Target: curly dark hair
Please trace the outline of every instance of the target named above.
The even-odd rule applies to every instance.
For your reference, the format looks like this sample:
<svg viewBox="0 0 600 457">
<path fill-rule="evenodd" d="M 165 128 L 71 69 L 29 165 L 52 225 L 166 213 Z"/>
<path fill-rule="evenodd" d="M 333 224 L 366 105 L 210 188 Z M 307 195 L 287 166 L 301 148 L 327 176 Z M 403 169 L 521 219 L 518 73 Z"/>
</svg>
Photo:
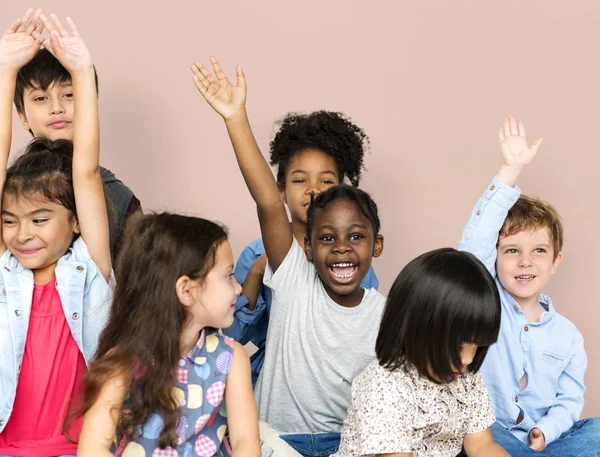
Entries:
<svg viewBox="0 0 600 457">
<path fill-rule="evenodd" d="M 333 157 L 340 176 L 340 184 L 346 176 L 353 186 L 358 186 L 364 166 L 363 161 L 365 149 L 369 149 L 370 143 L 369 138 L 362 129 L 354 124 L 344 113 L 320 110 L 309 114 L 289 113 L 277 123 L 279 128 L 270 144 L 270 165 L 278 165 L 277 181 L 279 186 L 283 188 L 289 163 L 296 153 L 308 148 L 312 148 L 323 152 Z"/>
</svg>

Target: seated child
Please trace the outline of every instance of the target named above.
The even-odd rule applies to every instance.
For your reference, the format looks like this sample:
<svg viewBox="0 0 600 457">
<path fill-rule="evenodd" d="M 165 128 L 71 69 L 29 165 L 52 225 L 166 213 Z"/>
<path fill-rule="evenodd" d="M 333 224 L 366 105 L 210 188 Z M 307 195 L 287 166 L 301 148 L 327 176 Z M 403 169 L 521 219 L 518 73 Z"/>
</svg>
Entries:
<svg viewBox="0 0 600 457">
<path fill-rule="evenodd" d="M 78 451 L 79 457 L 121 456 L 182 456 L 191 457 L 232 456 L 257 457 L 261 455 L 256 407 L 253 396 L 249 359 L 244 347 L 215 330 L 232 324 L 236 296 L 242 289 L 234 279 L 232 251 L 224 228 L 206 219 L 164 213 L 141 216 L 128 227 L 117 270 L 117 285 L 108 323 L 101 336 L 97 358 L 90 367 L 82 409 L 85 418 Z"/>
<path fill-rule="evenodd" d="M 62 139 L 72 141 L 74 129 L 73 114 L 74 102 L 72 80 L 69 72 L 48 49 L 41 49 L 36 53 L 21 61 L 26 64 L 16 74 L 16 89 L 14 93 L 14 103 L 23 128 L 31 133 L 34 138 L 43 137 L 53 140 Z M 101 167 L 101 174 L 109 204 L 108 205 L 110 236 L 110 246 L 114 261 L 119 248 L 122 231 L 127 218 L 132 214 L 141 210 L 140 202 L 129 188 L 125 185 L 109 170 Z M 98 80 L 94 69 L 96 92 L 98 89 Z"/>
<path fill-rule="evenodd" d="M 498 342 L 491 347 L 481 370 L 493 401 L 497 422 L 492 429 L 496 440 L 513 456 L 528 455 L 544 450 L 544 456 L 596 456 L 600 445 L 600 422 L 596 419 L 578 422 L 584 403 L 584 376 L 587 364 L 582 335 L 570 321 L 556 311 L 549 297 L 541 293 L 562 260 L 563 227 L 560 217 L 552 206 L 539 200 L 521 195 L 515 184 L 523 168 L 533 160 L 542 139 L 527 147 L 523 123 L 510 116 L 499 133 L 504 162 L 498 174 L 477 203 L 465 228 L 458 248 L 472 253 L 483 262 L 496 279 L 502 304 L 502 320 Z"/>
<path fill-rule="evenodd" d="M 212 58 L 217 80 L 198 62 L 192 68 L 196 85 L 208 103 L 224 118 L 243 177 L 257 205 L 259 221 L 268 261 L 265 274 L 265 285 L 272 289 L 273 299 L 268 332 L 265 361 L 255 391 L 260 420 L 267 422 L 293 447 L 303 455 L 327 455 L 335 452 L 339 443 L 339 433 L 349 405 L 351 381 L 375 356 L 375 337 L 386 298 L 374 289 L 362 289 L 361 283 L 371 267 L 372 258 L 380 255 L 383 249 L 383 237 L 379 232 L 380 224 L 376 205 L 368 195 L 354 187 L 343 185 L 333 187 L 317 196 L 308 208 L 305 239 L 302 246 L 295 238 L 276 182 L 254 139 L 245 110 L 246 88 L 244 75 L 238 65 L 236 87 L 230 84 L 214 58 Z"/>
<path fill-rule="evenodd" d="M 352 185 L 358 186 L 363 166 L 363 157 L 368 138 L 364 132 L 341 113 L 325 111 L 317 111 L 310 114 L 289 113 L 280 123 L 280 127 L 270 145 L 271 165 L 277 165 L 277 185 L 290 213 L 292 231 L 299 244 L 303 245 L 306 234 L 306 223 L 307 207 L 311 200 L 311 195 L 315 195 L 348 179 Z M 264 362 L 266 339 L 272 299 L 271 292 L 263 283 L 266 261 L 263 241 L 259 238 L 248 245 L 241 253 L 236 266 L 236 279 L 242 284 L 243 290 L 237 301 L 233 326 L 223 330 L 225 334 L 244 344 L 250 341 L 258 348 L 251 358 L 251 366 L 255 385 Z M 365 288 L 378 288 L 379 283 L 372 266 L 360 285 Z"/>
<path fill-rule="evenodd" d="M 376 344 L 377 358 L 354 381 L 352 388 L 352 405 L 345 420 L 340 448 L 335 457 L 349 457 L 385 455 L 408 457 L 455 457 L 463 444 L 469 457 L 492 457 L 509 456 L 493 441 L 489 426 L 495 421 L 491 402 L 479 370 L 490 345 L 496 341 L 500 325 L 500 301 L 494 280 L 482 264 L 470 254 L 446 248 L 425 253 L 413 260 L 402 270 L 392 287 L 382 319 Z"/>
<path fill-rule="evenodd" d="M 99 165 L 99 132 L 97 98 L 91 57 L 74 24 L 67 18 L 70 34 L 55 17 L 53 24 L 44 16 L 29 10 L 22 19 L 16 20 L 0 40 L 0 185 L 2 189 L 2 237 L 0 243 L 0 440 L 0 455 L 27 457 L 50 457 L 75 454 L 82 421 L 75 422 L 68 430 L 62 430 L 71 400 L 78 396 L 82 378 L 97 349 L 99 335 L 107 321 L 112 297 L 108 220 Z M 45 37 L 41 35 L 44 25 L 52 36 L 44 44 L 69 72 L 74 94 L 73 142 L 36 138 L 10 168 L 6 169 L 11 140 L 12 100 L 18 68 L 38 50 Z"/>
</svg>

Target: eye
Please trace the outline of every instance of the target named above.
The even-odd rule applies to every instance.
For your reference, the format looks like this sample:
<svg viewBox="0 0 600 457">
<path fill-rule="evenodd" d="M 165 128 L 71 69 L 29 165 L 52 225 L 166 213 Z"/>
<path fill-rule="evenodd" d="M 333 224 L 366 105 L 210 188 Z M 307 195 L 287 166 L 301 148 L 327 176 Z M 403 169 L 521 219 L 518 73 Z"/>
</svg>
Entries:
<svg viewBox="0 0 600 457">
<path fill-rule="evenodd" d="M 334 237 L 330 235 L 325 235 L 321 237 L 320 236 L 320 240 L 324 242 L 332 242 L 334 241 Z"/>
<path fill-rule="evenodd" d="M 228 279 L 233 280 L 234 278 L 234 273 L 232 272 L 233 273 L 229 273 L 227 276 Z"/>
<path fill-rule="evenodd" d="M 8 226 L 16 224 L 16 221 L 7 219 L 3 219 L 3 224 Z"/>
<path fill-rule="evenodd" d="M 34 102 L 40 102 L 45 100 L 48 98 L 45 96 L 38 96 L 38 97 L 33 98 Z"/>
<path fill-rule="evenodd" d="M 304 179 L 295 179 L 291 182 L 296 183 L 304 183 L 307 181 Z"/>
<path fill-rule="evenodd" d="M 545 248 L 538 248 L 533 251 L 536 253 L 545 253 L 547 252 Z"/>
<path fill-rule="evenodd" d="M 505 251 L 506 254 L 513 254 L 517 253 L 517 250 L 513 248 L 510 248 Z"/>
<path fill-rule="evenodd" d="M 364 238 L 365 237 L 361 234 L 353 234 L 352 236 L 351 234 L 350 240 L 354 241 L 358 241 Z"/>
<path fill-rule="evenodd" d="M 335 183 L 333 181 L 329 180 L 325 180 L 324 179 L 323 184 L 330 185 L 335 185 Z"/>
<path fill-rule="evenodd" d="M 46 218 L 37 218 L 32 221 L 36 224 L 41 224 L 48 221 L 48 219 Z"/>
<path fill-rule="evenodd" d="M 68 93 L 63 96 L 66 98 L 73 98 L 73 93 Z"/>
</svg>

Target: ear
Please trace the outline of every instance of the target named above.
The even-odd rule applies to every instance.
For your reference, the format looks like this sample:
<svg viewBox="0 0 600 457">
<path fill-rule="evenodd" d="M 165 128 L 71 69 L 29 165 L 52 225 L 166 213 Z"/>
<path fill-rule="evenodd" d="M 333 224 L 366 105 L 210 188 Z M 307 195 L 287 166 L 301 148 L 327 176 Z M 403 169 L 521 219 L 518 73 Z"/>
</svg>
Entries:
<svg viewBox="0 0 600 457">
<path fill-rule="evenodd" d="M 376 258 L 380 256 L 382 254 L 384 246 L 384 238 L 382 234 L 377 234 L 375 237 L 373 251 L 373 257 Z"/>
<path fill-rule="evenodd" d="M 311 242 L 306 236 L 304 239 L 304 248 L 305 254 L 308 260 L 311 262 L 313 261 L 313 254 Z"/>
<path fill-rule="evenodd" d="M 287 200 L 286 196 L 285 189 L 282 185 L 281 187 L 278 183 L 279 192 L 280 194 L 280 198 L 284 205 L 287 204 Z"/>
<path fill-rule="evenodd" d="M 194 282 L 189 276 L 185 275 L 178 278 L 175 285 L 175 288 L 178 299 L 181 304 L 188 307 L 194 304 L 194 298 L 191 292 Z"/>
<path fill-rule="evenodd" d="M 559 252 L 554 261 L 551 269 L 551 274 L 553 275 L 555 274 L 558 267 L 562 261 L 563 257 L 562 252 Z"/>
<path fill-rule="evenodd" d="M 73 217 L 73 232 L 77 233 L 75 234 L 80 234 L 80 227 L 78 221 L 76 217 Z"/>
<path fill-rule="evenodd" d="M 20 119 L 22 128 L 27 131 L 29 131 L 32 129 L 31 128 L 28 122 L 27 118 L 25 114 L 18 111 L 17 112 L 17 113 Z"/>
</svg>

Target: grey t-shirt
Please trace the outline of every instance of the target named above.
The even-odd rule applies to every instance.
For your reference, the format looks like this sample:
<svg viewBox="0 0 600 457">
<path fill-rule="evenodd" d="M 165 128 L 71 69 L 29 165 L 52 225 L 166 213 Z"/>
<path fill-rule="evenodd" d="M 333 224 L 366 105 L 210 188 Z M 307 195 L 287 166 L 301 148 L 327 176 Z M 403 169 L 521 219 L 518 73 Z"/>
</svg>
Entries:
<svg viewBox="0 0 600 457">
<path fill-rule="evenodd" d="M 375 343 L 386 298 L 375 289 L 366 289 L 361 304 L 351 309 L 336 304 L 327 294 L 313 264 L 309 262 L 299 244 L 295 240 L 284 261 L 274 274 L 268 265 L 264 277 L 264 284 L 272 289 L 273 297 L 266 343 L 265 360 L 255 391 L 260 420 L 268 423 L 281 434 L 340 432 L 351 400 L 351 385 L 353 380 L 375 357 Z"/>
</svg>

